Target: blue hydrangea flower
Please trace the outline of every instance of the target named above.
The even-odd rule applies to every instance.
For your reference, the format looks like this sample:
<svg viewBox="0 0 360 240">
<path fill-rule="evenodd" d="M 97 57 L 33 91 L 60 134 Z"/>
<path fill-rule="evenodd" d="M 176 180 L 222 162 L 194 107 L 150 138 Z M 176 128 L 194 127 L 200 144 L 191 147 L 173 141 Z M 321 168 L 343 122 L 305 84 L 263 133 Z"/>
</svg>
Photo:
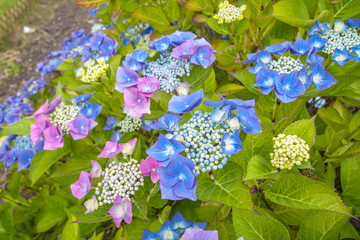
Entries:
<svg viewBox="0 0 360 240">
<path fill-rule="evenodd" d="M 197 182 L 196 177 L 193 172 L 195 166 L 194 162 L 187 158 L 180 155 L 175 155 L 177 156 L 173 156 L 169 164 L 165 167 L 160 167 L 157 169 L 160 179 L 160 183 L 161 195 L 162 199 L 177 200 L 181 200 L 186 198 L 195 201 L 197 200 L 196 193 L 196 188 Z"/>
<path fill-rule="evenodd" d="M 242 150 L 242 144 L 240 140 L 240 131 L 238 130 L 236 130 L 233 134 L 225 133 L 222 137 L 221 141 L 223 152 L 228 155 L 236 154 Z"/>
<path fill-rule="evenodd" d="M 177 240 L 179 237 L 180 235 L 181 234 L 173 229 L 169 220 L 166 220 L 159 231 L 154 234 L 161 240 Z"/>
<path fill-rule="evenodd" d="M 155 159 L 161 164 L 165 167 L 170 163 L 172 157 L 173 157 L 184 151 L 185 147 L 179 142 L 175 140 L 171 139 L 167 139 L 164 135 L 160 134 L 157 142 L 146 151 L 147 154 L 151 157 Z"/>
<path fill-rule="evenodd" d="M 112 131 L 113 134 L 110 140 L 110 141 L 115 142 L 120 142 L 121 138 L 122 138 L 122 134 L 118 131 Z"/>
<path fill-rule="evenodd" d="M 97 104 L 94 104 L 88 101 L 87 100 L 82 108 L 81 107 L 80 113 L 87 117 L 92 119 L 95 120 L 95 119 L 100 113 L 102 109 L 102 106 Z"/>
<path fill-rule="evenodd" d="M 106 124 L 103 129 L 104 130 L 110 130 L 114 129 L 116 125 L 118 122 L 117 118 L 112 116 L 108 117 L 107 118 Z"/>
<path fill-rule="evenodd" d="M 166 36 L 162 36 L 162 37 L 151 42 L 151 43 L 148 47 L 151 49 L 155 49 L 159 52 L 162 53 L 166 51 L 171 49 L 171 43 L 170 39 Z"/>
<path fill-rule="evenodd" d="M 318 64 L 313 70 L 310 75 L 311 82 L 315 85 L 316 89 L 320 91 L 327 89 L 336 83 L 336 79 L 328 72 L 324 70 L 326 69 L 322 65 Z"/>
<path fill-rule="evenodd" d="M 82 103 L 83 103 L 90 99 L 95 93 L 95 91 L 92 93 L 88 93 L 80 95 L 74 96 L 76 97 L 71 97 L 71 100 L 74 104 L 79 105 Z"/>
<path fill-rule="evenodd" d="M 309 35 L 320 37 L 326 41 L 321 51 L 332 56 L 333 61 L 341 66 L 345 65 L 348 61 L 352 59 L 356 59 L 357 56 L 353 49 L 360 47 L 360 36 L 357 31 L 360 26 L 360 19 L 352 19 L 352 21 L 349 17 L 346 25 L 343 21 L 335 21 L 332 28 L 330 23 L 321 24 L 317 21 L 311 29 L 313 31 L 308 32 L 308 36 Z M 323 26 L 323 30 L 321 30 L 320 26 Z"/>
<path fill-rule="evenodd" d="M 185 96 L 172 96 L 168 104 L 168 111 L 176 113 L 186 113 L 191 111 L 195 108 L 200 105 L 203 99 L 203 95 L 204 95 L 203 89 L 200 89 L 200 90 L 189 95 Z"/>
<path fill-rule="evenodd" d="M 171 223 L 172 226 L 174 230 L 183 232 L 186 229 L 192 225 L 192 222 L 189 220 L 185 220 L 185 219 L 181 214 L 180 212 L 177 212 L 175 216 L 172 218 Z"/>
<path fill-rule="evenodd" d="M 151 127 L 152 129 L 161 130 L 165 130 L 170 132 L 174 131 L 176 127 L 178 127 L 182 118 L 182 116 L 173 114 L 172 113 L 168 113 L 163 116 L 159 118 L 157 122 L 152 124 Z"/>
<path fill-rule="evenodd" d="M 145 229 L 143 232 L 142 239 L 143 240 L 158 240 L 158 238 L 155 234 L 150 231 Z"/>
</svg>

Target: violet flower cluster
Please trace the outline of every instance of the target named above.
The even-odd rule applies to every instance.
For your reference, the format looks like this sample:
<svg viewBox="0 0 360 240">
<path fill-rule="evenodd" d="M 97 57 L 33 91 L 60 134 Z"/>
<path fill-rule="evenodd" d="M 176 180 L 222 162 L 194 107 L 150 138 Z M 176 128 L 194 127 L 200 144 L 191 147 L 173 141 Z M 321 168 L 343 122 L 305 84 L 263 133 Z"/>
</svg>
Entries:
<svg viewBox="0 0 360 240">
<path fill-rule="evenodd" d="M 181 115 L 177 115 L 188 113 L 201 104 L 203 99 L 203 91 L 202 89 L 187 96 L 173 96 L 169 102 L 168 107 L 169 113 L 159 119 L 150 125 L 151 128 L 158 130 L 165 130 L 169 132 L 166 136 L 160 134 L 158 141 L 145 152 L 151 157 L 140 164 L 142 172 L 146 176 L 151 175 L 152 181 L 156 182 L 159 177 L 160 181 L 160 188 L 163 199 L 180 200 L 186 198 L 196 201 L 196 176 L 202 172 L 211 171 L 222 169 L 231 155 L 236 154 L 241 151 L 242 147 L 240 139 L 240 129 L 249 134 L 257 134 L 261 132 L 261 126 L 254 108 L 255 100 L 246 101 L 235 99 L 226 99 L 222 98 L 219 102 L 205 100 L 204 104 L 213 108 L 213 112 L 202 113 L 201 111 L 195 111 L 191 118 L 180 126 Z M 182 153 L 187 157 L 181 156 Z"/>
<path fill-rule="evenodd" d="M 42 138 L 38 141 L 36 145 L 33 144 L 31 140 L 29 135 L 18 136 L 18 135 L 13 134 L 8 136 L 1 138 L 0 141 L 0 162 L 4 163 L 5 170 L 7 171 L 11 165 L 18 161 L 18 171 L 23 170 L 21 169 L 29 168 L 34 155 L 39 152 L 43 150 L 44 141 Z M 14 144 L 11 143 L 14 142 Z"/>
<path fill-rule="evenodd" d="M 86 97 L 81 98 L 81 94 L 77 99 L 82 99 L 77 102 L 81 107 L 74 105 L 65 105 L 61 104 L 61 97 L 59 97 L 49 103 L 46 101 L 44 105 L 39 108 L 30 118 L 36 118 L 35 123 L 31 127 L 30 136 L 33 143 L 36 144 L 41 137 L 44 136 L 44 150 L 55 150 L 63 147 L 63 134 L 70 134 L 74 140 L 85 138 L 94 127 L 98 125 L 95 119 L 100 113 L 102 106 L 89 102 L 88 100 L 92 95 L 87 93 Z"/>
<path fill-rule="evenodd" d="M 0 126 L 5 123 L 9 125 L 10 125 L 21 120 L 22 115 L 30 115 L 33 109 L 31 106 L 27 97 L 25 97 L 27 93 L 26 92 L 22 92 L 15 95 L 10 96 L 5 100 L 4 104 L 0 104 Z"/>
<path fill-rule="evenodd" d="M 315 35 L 310 38 L 305 40 L 299 37 L 294 43 L 286 42 L 269 46 L 259 52 L 248 54 L 248 59 L 243 63 L 255 63 L 257 64 L 248 71 L 256 75 L 256 82 L 253 86 L 260 87 L 260 92 L 267 95 L 274 89 L 277 97 L 283 102 L 288 103 L 294 101 L 308 89 L 312 82 L 316 89 L 320 91 L 327 89 L 336 83 L 335 79 L 330 73 L 326 71 L 323 65 L 324 58 L 316 53 L 324 49 L 327 39 L 324 39 L 317 35 Z M 278 58 L 274 58 L 273 55 L 282 55 L 289 51 L 293 56 L 281 56 Z"/>
<path fill-rule="evenodd" d="M 332 55 L 332 60 L 341 66 L 345 65 L 348 61 L 353 60 L 356 62 L 360 62 L 360 36 L 357 30 L 360 26 L 360 19 L 351 19 L 349 17 L 346 25 L 343 21 L 335 21 L 333 25 L 333 29 L 331 29 L 331 24 L 327 22 L 321 23 L 318 21 L 312 26 L 308 32 L 307 32 L 309 36 L 320 36 L 326 42 L 321 52 Z"/>
<path fill-rule="evenodd" d="M 205 229 L 208 223 L 203 222 L 197 223 L 193 223 L 189 220 L 187 220 L 182 216 L 180 212 L 177 212 L 175 216 L 171 220 L 166 220 L 162 225 L 159 231 L 153 233 L 148 230 L 144 230 L 142 240 L 155 240 L 159 239 L 164 240 L 200 240 L 204 239 L 209 240 L 218 240 L 218 233 L 216 230 L 206 231 Z"/>
</svg>

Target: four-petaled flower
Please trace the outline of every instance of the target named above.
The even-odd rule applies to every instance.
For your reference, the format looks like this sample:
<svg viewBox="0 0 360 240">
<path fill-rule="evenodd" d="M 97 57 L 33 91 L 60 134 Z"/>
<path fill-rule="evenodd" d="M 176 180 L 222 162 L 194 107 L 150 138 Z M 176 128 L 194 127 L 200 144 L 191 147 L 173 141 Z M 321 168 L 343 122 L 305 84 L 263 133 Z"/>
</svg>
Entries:
<svg viewBox="0 0 360 240">
<path fill-rule="evenodd" d="M 152 182 L 154 183 L 158 182 L 160 178 L 157 172 L 157 168 L 161 167 L 162 165 L 158 163 L 155 159 L 149 156 L 145 159 L 147 160 L 141 160 L 140 167 L 140 169 L 143 175 L 146 176 L 150 176 Z"/>
<path fill-rule="evenodd" d="M 92 179 L 91 175 L 87 172 L 83 171 L 81 171 L 79 178 L 75 183 L 70 185 L 71 190 L 72 194 L 75 198 L 81 199 L 82 198 L 91 190 L 92 186 Z"/>
<path fill-rule="evenodd" d="M 115 199 L 113 205 L 108 212 L 113 218 L 115 223 L 116 227 L 119 228 L 122 221 L 124 220 L 127 224 L 131 224 L 132 220 L 132 214 L 133 216 L 132 209 L 132 205 L 129 199 L 125 199 L 124 202 L 119 194 Z"/>
<path fill-rule="evenodd" d="M 123 149 L 123 147 L 119 144 L 117 142 L 113 142 L 109 141 L 107 142 L 106 142 L 105 146 L 101 153 L 96 157 L 101 158 L 112 158 L 118 155 Z"/>
<path fill-rule="evenodd" d="M 74 140 L 85 138 L 94 127 L 98 125 L 98 123 L 92 119 L 87 117 L 80 113 L 74 120 L 70 121 L 67 125 L 70 129 L 70 133 Z"/>
</svg>

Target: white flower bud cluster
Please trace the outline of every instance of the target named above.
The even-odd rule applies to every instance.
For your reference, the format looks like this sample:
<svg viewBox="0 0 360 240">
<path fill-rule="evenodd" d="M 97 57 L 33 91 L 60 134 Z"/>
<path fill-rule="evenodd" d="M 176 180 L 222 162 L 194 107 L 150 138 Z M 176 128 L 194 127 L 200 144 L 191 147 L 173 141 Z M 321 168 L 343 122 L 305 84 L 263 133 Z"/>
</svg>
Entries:
<svg viewBox="0 0 360 240">
<path fill-rule="evenodd" d="M 87 83 L 91 82 L 95 82 L 99 80 L 106 71 L 107 70 L 109 66 L 103 57 L 100 58 L 96 60 L 96 61 L 92 59 L 88 60 L 84 65 L 85 66 L 78 69 L 77 68 L 76 75 L 77 77 L 81 77 L 80 80 Z"/>
<path fill-rule="evenodd" d="M 287 56 L 279 56 L 281 57 L 277 60 L 273 60 L 269 62 L 266 66 L 266 68 L 277 71 L 279 74 L 284 73 L 290 73 L 293 71 L 300 71 L 303 67 L 304 69 L 304 64 L 301 63 L 300 59 L 295 59 L 291 57 Z"/>
<path fill-rule="evenodd" d="M 103 206 L 103 204 L 112 204 L 116 197 L 120 195 L 123 200 L 125 198 L 130 200 L 131 196 L 133 196 L 140 186 L 144 186 L 144 179 L 140 169 L 140 165 L 137 160 L 132 159 L 126 163 L 121 162 L 117 164 L 116 161 L 111 162 L 108 166 L 101 174 L 104 178 L 102 180 L 95 189 L 95 193 L 99 202 L 99 206 Z"/>
<path fill-rule="evenodd" d="M 54 112 L 52 112 L 49 116 L 52 125 L 54 125 L 59 126 L 62 130 L 63 134 L 70 134 L 70 129 L 67 125 L 70 121 L 74 120 L 78 115 L 80 111 L 80 107 L 79 107 L 75 105 L 60 105 L 60 106 L 56 108 Z"/>
<path fill-rule="evenodd" d="M 95 23 L 91 28 L 90 32 L 93 34 L 94 34 L 99 31 L 107 28 L 106 25 L 101 24 L 99 23 Z"/>
<path fill-rule="evenodd" d="M 125 133 L 137 131 L 141 127 L 142 123 L 140 118 L 138 118 L 127 115 L 124 120 L 121 121 L 116 124 L 116 126 L 120 127 L 119 132 L 121 133 Z"/>
<path fill-rule="evenodd" d="M 270 153 L 271 161 L 272 165 L 278 168 L 283 169 L 291 169 L 295 165 L 300 165 L 302 161 L 308 161 L 310 157 L 308 152 L 310 149 L 303 139 L 300 138 L 295 135 L 291 135 L 279 134 L 278 136 L 273 138 L 274 142 L 274 153 Z"/>
<path fill-rule="evenodd" d="M 225 1 L 221 3 L 218 5 L 219 9 L 218 13 L 213 16 L 215 17 L 213 18 L 218 19 L 218 23 L 223 23 L 224 21 L 227 23 L 233 22 L 234 21 L 243 19 L 243 11 L 245 11 L 246 7 L 246 5 L 242 5 L 241 7 L 237 7 L 233 5 L 230 4 L 229 1 Z"/>
<path fill-rule="evenodd" d="M 358 31 L 354 28 L 349 28 L 341 32 L 335 32 L 337 31 L 331 29 L 321 36 L 328 39 L 328 41 L 325 45 L 324 49 L 322 51 L 325 53 L 329 54 L 333 54 L 334 53 L 336 48 L 340 50 L 344 50 L 345 48 L 348 52 L 352 53 L 354 51 L 350 48 L 355 47 L 360 45 L 360 37 L 357 32 Z"/>
</svg>

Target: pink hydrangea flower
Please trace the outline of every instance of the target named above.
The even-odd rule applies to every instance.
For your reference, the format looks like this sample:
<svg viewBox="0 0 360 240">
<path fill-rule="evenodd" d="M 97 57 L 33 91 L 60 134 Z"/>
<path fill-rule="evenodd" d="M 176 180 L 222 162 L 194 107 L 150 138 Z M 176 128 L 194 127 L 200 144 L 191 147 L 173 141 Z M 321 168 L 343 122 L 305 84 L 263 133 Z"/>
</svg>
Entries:
<svg viewBox="0 0 360 240">
<path fill-rule="evenodd" d="M 85 214 L 87 214 L 96 210 L 97 208 L 98 210 L 98 202 L 95 196 L 93 194 L 92 198 L 84 202 L 84 206 L 86 207 L 87 211 L 85 211 Z"/>
<path fill-rule="evenodd" d="M 131 224 L 132 220 L 132 205 L 129 199 L 122 200 L 120 195 L 119 195 L 115 198 L 113 206 L 111 208 L 108 212 L 113 218 L 115 223 L 116 227 L 119 228 L 122 221 L 124 220 L 127 224 Z"/>
<path fill-rule="evenodd" d="M 55 150 L 59 148 L 62 148 L 64 144 L 63 141 L 63 136 L 61 128 L 57 126 L 50 126 L 43 131 L 44 135 L 44 150 Z"/>
<path fill-rule="evenodd" d="M 49 118 L 46 116 L 41 114 L 36 118 L 35 123 L 31 125 L 30 138 L 32 140 L 33 144 L 36 144 L 37 142 L 43 134 L 44 130 L 50 127 L 51 123 Z"/>
<path fill-rule="evenodd" d="M 140 167 L 140 169 L 143 175 L 146 176 L 150 176 L 151 179 L 153 183 L 154 183 L 158 182 L 160 178 L 158 173 L 157 172 L 157 168 L 162 166 L 162 165 L 158 163 L 155 159 L 149 156 L 145 159 L 147 160 L 141 160 Z"/>
<path fill-rule="evenodd" d="M 147 97 L 143 96 L 137 88 L 132 88 L 128 89 L 124 89 L 124 96 L 125 110 L 127 114 L 133 117 L 142 117 L 145 113 L 149 114 L 151 113 L 150 108 L 150 101 Z"/>
<path fill-rule="evenodd" d="M 37 110 L 30 116 L 26 117 L 29 118 L 36 118 L 41 115 L 45 115 L 44 114 L 47 110 L 49 105 L 48 102 L 48 100 L 46 100 L 46 102 Z"/>
<path fill-rule="evenodd" d="M 109 141 L 108 142 L 107 141 L 103 150 L 98 157 L 99 158 L 112 158 L 118 155 L 123 149 L 123 147 L 119 144 L 117 142 L 113 142 Z"/>
<path fill-rule="evenodd" d="M 122 146 L 123 150 L 122 148 L 122 152 L 125 158 L 126 157 L 129 155 L 133 155 L 132 154 L 135 148 L 137 140 L 137 138 L 135 138 L 131 140 L 126 143 L 121 143 L 118 145 Z"/>
<path fill-rule="evenodd" d="M 93 178 L 99 177 L 98 178 L 101 176 L 101 171 L 102 171 L 101 167 L 97 161 L 91 160 L 92 169 L 91 169 L 90 173 Z"/>
<path fill-rule="evenodd" d="M 159 89 L 160 85 L 159 81 L 157 77 L 151 77 L 147 78 L 139 78 L 139 82 L 137 86 L 141 94 L 146 97 L 150 97 L 153 96 L 154 92 L 157 92 Z"/>
<path fill-rule="evenodd" d="M 83 171 L 81 171 L 79 178 L 75 183 L 70 185 L 71 190 L 72 194 L 75 198 L 81 199 L 82 198 L 91 190 L 92 186 L 92 179 L 91 175 L 87 172 Z"/>
</svg>

